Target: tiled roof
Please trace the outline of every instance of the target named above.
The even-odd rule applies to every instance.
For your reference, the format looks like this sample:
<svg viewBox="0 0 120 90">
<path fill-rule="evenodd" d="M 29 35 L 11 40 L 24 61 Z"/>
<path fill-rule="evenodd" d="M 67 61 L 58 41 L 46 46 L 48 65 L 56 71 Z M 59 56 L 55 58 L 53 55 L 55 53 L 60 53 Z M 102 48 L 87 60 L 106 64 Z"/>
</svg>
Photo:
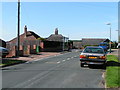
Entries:
<svg viewBox="0 0 120 90">
<path fill-rule="evenodd" d="M 56 41 L 63 42 L 63 38 L 65 37 L 60 34 L 56 35 L 57 34 L 53 34 L 51 35 L 46 39 L 49 41 Z"/>
<path fill-rule="evenodd" d="M 99 45 L 99 43 L 104 41 L 105 40 L 107 39 L 95 38 L 83 38 L 82 41 L 82 45 Z"/>
<path fill-rule="evenodd" d="M 27 37 L 24 32 L 22 35 L 21 33 L 20 38 L 20 42 L 22 42 L 26 40 L 36 40 L 36 39 L 41 37 L 35 33 L 31 31 L 27 31 Z M 7 42 L 9 43 L 17 43 L 17 37 L 13 39 L 9 41 Z"/>
</svg>

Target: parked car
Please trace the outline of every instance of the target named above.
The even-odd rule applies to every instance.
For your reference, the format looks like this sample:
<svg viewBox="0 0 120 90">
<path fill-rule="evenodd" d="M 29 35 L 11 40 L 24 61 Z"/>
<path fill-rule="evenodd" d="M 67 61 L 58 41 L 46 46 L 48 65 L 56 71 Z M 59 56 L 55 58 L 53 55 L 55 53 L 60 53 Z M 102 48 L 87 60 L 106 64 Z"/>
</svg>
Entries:
<svg viewBox="0 0 120 90">
<path fill-rule="evenodd" d="M 101 42 L 99 45 L 99 47 L 102 47 L 103 48 L 106 53 L 109 48 L 108 45 L 109 47 L 109 44 L 105 42 Z"/>
<path fill-rule="evenodd" d="M 9 50 L 5 48 L 1 47 L 0 48 L 0 56 L 3 57 L 7 57 L 5 56 L 9 54 Z"/>
<path fill-rule="evenodd" d="M 103 48 L 99 47 L 91 46 L 89 46 L 85 48 L 80 55 L 80 60 L 81 64 L 80 62 L 81 67 L 84 67 L 85 64 L 90 65 L 105 65 L 106 61 L 106 53 L 105 53 Z"/>
</svg>

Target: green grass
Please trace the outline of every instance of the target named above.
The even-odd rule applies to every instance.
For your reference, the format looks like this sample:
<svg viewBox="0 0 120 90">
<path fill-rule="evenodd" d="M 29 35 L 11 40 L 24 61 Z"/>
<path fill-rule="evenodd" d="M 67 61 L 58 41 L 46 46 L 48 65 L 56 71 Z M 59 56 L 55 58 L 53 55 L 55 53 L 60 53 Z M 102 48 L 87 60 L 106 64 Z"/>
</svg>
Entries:
<svg viewBox="0 0 120 90">
<path fill-rule="evenodd" d="M 107 87 L 114 88 L 120 87 L 120 66 L 118 66 L 118 57 L 117 57 L 114 55 L 108 55 L 107 57 L 107 61 L 110 62 L 108 66 L 107 65 L 106 72 L 106 77 L 105 80 L 106 78 L 106 83 Z M 110 65 L 111 62 L 112 64 L 111 63 Z"/>
<path fill-rule="evenodd" d="M 13 65 L 21 63 L 24 63 L 26 61 L 18 60 L 12 60 L 4 59 L 6 60 L 2 60 L 2 64 L 1 62 L 0 65 L 5 66 Z"/>
<path fill-rule="evenodd" d="M 107 61 L 113 61 L 118 62 L 118 57 L 114 55 L 107 55 Z"/>
</svg>

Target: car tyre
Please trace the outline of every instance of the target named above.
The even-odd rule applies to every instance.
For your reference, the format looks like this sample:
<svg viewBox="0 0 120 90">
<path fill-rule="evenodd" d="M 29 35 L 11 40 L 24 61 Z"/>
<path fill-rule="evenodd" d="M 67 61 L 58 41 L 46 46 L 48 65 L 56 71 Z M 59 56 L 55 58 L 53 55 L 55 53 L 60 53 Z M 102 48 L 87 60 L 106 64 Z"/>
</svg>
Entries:
<svg viewBox="0 0 120 90">
<path fill-rule="evenodd" d="M 103 69 L 106 69 L 106 64 L 104 64 L 102 65 Z"/>
<path fill-rule="evenodd" d="M 82 67 L 84 67 L 84 64 L 82 63 L 79 65 Z"/>
</svg>

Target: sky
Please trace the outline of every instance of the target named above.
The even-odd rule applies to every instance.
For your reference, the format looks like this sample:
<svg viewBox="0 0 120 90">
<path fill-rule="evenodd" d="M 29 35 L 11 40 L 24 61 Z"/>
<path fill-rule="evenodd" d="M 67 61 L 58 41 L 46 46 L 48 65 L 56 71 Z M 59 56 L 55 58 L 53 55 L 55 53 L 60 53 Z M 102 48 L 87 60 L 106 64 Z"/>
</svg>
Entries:
<svg viewBox="0 0 120 90">
<path fill-rule="evenodd" d="M 55 28 L 58 28 L 59 32 L 59 34 L 61 34 L 67 37 L 72 40 L 80 40 L 83 38 L 109 38 L 110 34 L 110 25 L 106 25 L 106 23 L 111 23 L 112 37 L 111 36 L 112 41 L 117 41 L 118 37 L 118 32 L 115 30 L 118 30 L 118 2 L 21 2 L 21 6 L 20 23 L 20 33 L 21 35 L 24 31 L 24 26 L 27 25 L 29 31 L 33 31 L 40 36 L 44 38 L 49 37 L 50 35 L 54 33 Z M 16 37 L 17 35 L 17 2 L 0 2 L 0 6 L 2 3 L 2 27 L 0 27 L 2 34 L 0 34 L 0 38 L 6 41 L 8 41 Z"/>
</svg>

